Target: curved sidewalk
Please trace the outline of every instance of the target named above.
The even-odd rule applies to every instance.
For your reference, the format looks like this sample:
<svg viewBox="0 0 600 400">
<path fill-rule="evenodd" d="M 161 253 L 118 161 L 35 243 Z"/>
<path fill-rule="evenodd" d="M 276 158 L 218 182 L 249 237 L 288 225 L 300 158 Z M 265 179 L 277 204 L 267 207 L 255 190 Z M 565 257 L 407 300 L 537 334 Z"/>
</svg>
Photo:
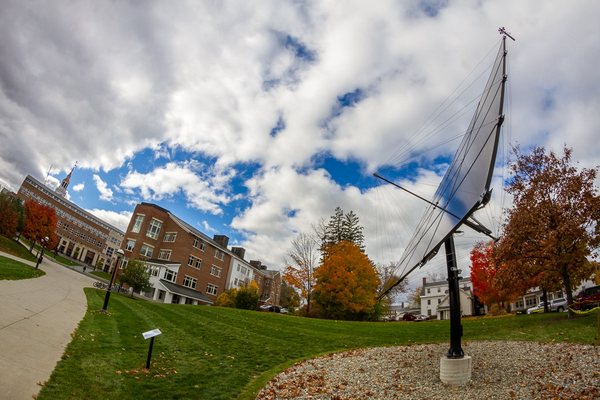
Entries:
<svg viewBox="0 0 600 400">
<path fill-rule="evenodd" d="M 38 383 L 47 381 L 71 339 L 71 334 L 75 329 L 87 310 L 87 301 L 83 291 L 83 287 L 90 287 L 96 279 L 74 271 L 55 262 L 46 256 L 40 267 L 47 274 L 42 277 L 16 281 L 0 280 L 0 398 L 30 400 L 41 388 Z M 23 260 L 0 251 L 0 255 L 34 266 L 33 262 Z"/>
</svg>

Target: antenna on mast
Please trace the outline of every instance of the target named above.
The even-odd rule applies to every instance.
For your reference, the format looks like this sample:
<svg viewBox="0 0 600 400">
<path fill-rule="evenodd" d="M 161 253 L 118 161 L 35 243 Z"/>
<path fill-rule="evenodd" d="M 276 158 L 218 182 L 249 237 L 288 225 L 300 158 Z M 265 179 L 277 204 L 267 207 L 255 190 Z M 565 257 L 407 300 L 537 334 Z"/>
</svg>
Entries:
<svg viewBox="0 0 600 400">
<path fill-rule="evenodd" d="M 508 37 L 514 41 L 516 41 L 517 40 L 506 31 L 505 27 L 500 27 L 498 30 L 499 33 Z"/>
<path fill-rule="evenodd" d="M 45 178 L 44 183 L 46 185 L 48 184 L 48 180 L 49 174 L 50 174 L 53 167 L 53 165 L 52 163 L 48 170 Z"/>
</svg>

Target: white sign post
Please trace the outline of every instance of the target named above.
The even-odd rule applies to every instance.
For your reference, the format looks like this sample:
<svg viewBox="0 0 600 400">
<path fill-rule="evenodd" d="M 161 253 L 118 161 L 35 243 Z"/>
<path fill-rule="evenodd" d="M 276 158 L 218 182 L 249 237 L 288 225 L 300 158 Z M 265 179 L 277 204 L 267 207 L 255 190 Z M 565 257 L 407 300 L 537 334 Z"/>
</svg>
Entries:
<svg viewBox="0 0 600 400">
<path fill-rule="evenodd" d="M 155 337 L 162 334 L 162 332 L 158 329 L 153 329 L 153 330 L 141 333 L 146 341 L 149 337 L 151 339 L 146 363 L 146 369 L 149 370 L 150 368 L 151 359 L 154 340 Z"/>
</svg>

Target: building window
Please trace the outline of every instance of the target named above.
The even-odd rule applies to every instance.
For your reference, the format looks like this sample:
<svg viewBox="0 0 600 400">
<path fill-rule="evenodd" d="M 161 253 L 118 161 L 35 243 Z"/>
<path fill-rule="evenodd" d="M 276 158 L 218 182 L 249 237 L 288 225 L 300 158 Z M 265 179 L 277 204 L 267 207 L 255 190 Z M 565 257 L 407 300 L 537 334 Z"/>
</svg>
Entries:
<svg viewBox="0 0 600 400">
<path fill-rule="evenodd" d="M 183 282 L 183 286 L 193 289 L 195 289 L 197 284 L 197 279 L 186 275 L 184 278 Z"/>
<path fill-rule="evenodd" d="M 142 255 L 148 258 L 151 258 L 152 256 L 153 251 L 153 247 L 149 245 L 144 243 L 141 247 L 140 251 L 140 255 Z"/>
<path fill-rule="evenodd" d="M 223 261 L 225 257 L 225 253 L 222 251 L 218 249 L 216 249 L 215 254 L 215 258 L 219 259 L 219 260 Z"/>
<path fill-rule="evenodd" d="M 114 251 L 115 250 L 111 247 L 107 247 L 106 254 L 109 257 L 111 257 Z"/>
<path fill-rule="evenodd" d="M 160 269 L 159 267 L 152 267 L 151 266 L 150 271 L 151 276 L 157 277 L 159 275 Z"/>
<path fill-rule="evenodd" d="M 135 246 L 135 240 L 131 239 L 127 239 L 127 243 L 125 245 L 125 250 L 129 251 L 133 251 L 133 249 Z"/>
<path fill-rule="evenodd" d="M 203 251 L 205 250 L 205 242 L 199 238 L 198 237 L 194 237 L 193 243 L 193 247 Z"/>
<path fill-rule="evenodd" d="M 437 300 L 438 306 L 441 302 L 441 299 L 438 298 Z"/>
<path fill-rule="evenodd" d="M 190 255 L 188 259 L 188 266 L 190 266 L 194 268 L 199 269 L 201 268 L 202 260 L 196 257 Z"/>
<path fill-rule="evenodd" d="M 168 232 L 164 234 L 163 241 L 165 242 L 175 242 L 177 234 L 177 232 Z"/>
<path fill-rule="evenodd" d="M 161 249 L 159 252 L 158 257 L 158 259 L 165 260 L 170 260 L 171 252 L 173 251 L 165 249 Z"/>
<path fill-rule="evenodd" d="M 136 215 L 135 221 L 133 226 L 132 231 L 134 233 L 139 233 L 144 219 L 144 215 Z"/>
<path fill-rule="evenodd" d="M 175 282 L 177 276 L 177 272 L 167 269 L 165 270 L 164 279 L 168 281 Z"/>
<path fill-rule="evenodd" d="M 429 298 L 427 301 L 428 306 L 429 305 L 431 305 L 431 301 Z"/>
<path fill-rule="evenodd" d="M 152 218 L 152 220 L 148 228 L 146 235 L 147 236 L 153 239 L 157 239 L 158 238 L 159 232 L 162 226 L 162 222 L 154 218 Z"/>
<path fill-rule="evenodd" d="M 220 277 L 221 275 L 221 268 L 217 267 L 213 265 L 211 267 L 210 274 L 216 277 Z"/>
<path fill-rule="evenodd" d="M 208 283 L 207 286 L 206 290 L 207 294 L 214 295 L 216 295 L 218 287 L 217 286 L 210 283 Z"/>
<path fill-rule="evenodd" d="M 427 290 L 427 294 L 430 294 L 430 290 L 429 287 Z"/>
</svg>

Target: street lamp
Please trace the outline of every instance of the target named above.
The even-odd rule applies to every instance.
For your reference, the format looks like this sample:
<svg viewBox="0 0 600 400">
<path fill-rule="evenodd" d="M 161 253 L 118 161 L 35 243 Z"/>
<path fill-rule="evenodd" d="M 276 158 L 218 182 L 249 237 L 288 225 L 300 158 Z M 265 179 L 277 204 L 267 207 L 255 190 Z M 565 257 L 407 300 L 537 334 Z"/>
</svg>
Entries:
<svg viewBox="0 0 600 400">
<path fill-rule="evenodd" d="M 117 255 L 117 259 L 112 274 L 109 286 L 105 295 L 104 303 L 101 311 L 103 312 L 107 312 L 107 309 L 111 292 L 114 282 L 116 276 L 116 272 L 120 264 L 120 261 L 124 255 L 124 251 L 121 249 L 116 250 Z"/>
<path fill-rule="evenodd" d="M 43 259 L 44 250 L 45 246 L 49 242 L 49 238 L 46 236 L 40 240 L 41 248 L 41 250 L 37 259 L 37 260 L 35 268 L 38 269 L 39 265 Z"/>
</svg>

